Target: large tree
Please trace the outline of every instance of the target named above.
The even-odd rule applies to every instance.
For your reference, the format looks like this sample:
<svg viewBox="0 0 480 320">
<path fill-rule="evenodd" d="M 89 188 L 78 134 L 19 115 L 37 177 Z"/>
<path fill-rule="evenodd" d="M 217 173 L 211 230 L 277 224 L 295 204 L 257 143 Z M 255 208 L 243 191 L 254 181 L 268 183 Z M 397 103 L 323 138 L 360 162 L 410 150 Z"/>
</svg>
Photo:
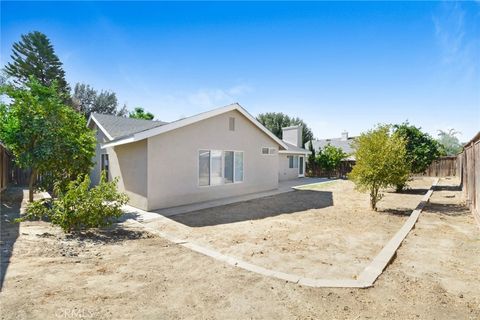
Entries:
<svg viewBox="0 0 480 320">
<path fill-rule="evenodd" d="M 406 159 L 406 142 L 404 138 L 397 134 L 391 134 L 391 126 L 383 125 L 360 135 L 353 144 L 356 159 L 356 163 L 352 171 L 348 176 L 355 184 L 357 189 L 361 191 L 368 191 L 370 194 L 370 205 L 373 210 L 377 210 L 377 204 L 383 196 L 380 192 L 383 188 L 396 186 L 407 181 L 409 174 L 409 165 Z"/>
<path fill-rule="evenodd" d="M 280 112 L 270 112 L 257 115 L 257 120 L 261 123 L 280 139 L 282 139 L 282 128 L 295 125 L 302 125 L 303 129 L 303 138 L 302 145 L 305 145 L 305 143 L 313 139 L 313 134 L 310 128 L 306 124 L 303 120 L 297 117 L 294 118 Z"/>
<path fill-rule="evenodd" d="M 74 106 L 78 111 L 84 114 L 88 118 L 91 113 L 111 114 L 114 115 L 125 116 L 127 112 L 125 104 L 119 111 L 118 108 L 118 101 L 115 93 L 113 92 L 103 90 L 99 93 L 94 88 L 87 84 L 81 83 L 77 83 L 74 88 L 73 96 L 72 98 Z"/>
<path fill-rule="evenodd" d="M 62 67 L 62 64 L 55 52 L 52 44 L 46 35 L 38 31 L 34 31 L 27 34 L 21 35 L 21 40 L 13 44 L 12 52 L 11 56 L 12 62 L 7 63 L 4 69 L 5 73 L 10 77 L 16 85 L 24 86 L 32 76 L 38 79 L 39 83 L 45 86 L 50 86 L 55 81 L 57 84 L 57 89 L 66 96 L 63 98 L 67 100 L 70 90 L 65 78 L 65 73 Z"/>
<path fill-rule="evenodd" d="M 440 156 L 440 147 L 437 141 L 432 138 L 429 134 L 422 132 L 420 128 L 410 125 L 408 121 L 398 125 L 394 125 L 395 134 L 397 134 L 404 138 L 406 142 L 406 159 L 409 164 L 410 170 L 411 173 L 416 174 L 423 173 L 429 166 L 432 162 Z M 401 191 L 404 186 L 399 184 L 397 187 L 397 191 Z"/>
<path fill-rule="evenodd" d="M 134 108 L 134 111 L 129 113 L 129 117 L 131 118 L 147 120 L 152 120 L 154 119 L 154 115 L 152 113 L 148 112 L 146 112 L 143 108 L 139 107 L 135 107 L 137 108 Z"/>
<path fill-rule="evenodd" d="M 453 130 L 455 129 L 450 129 L 447 131 L 439 130 L 438 137 L 437 141 L 440 145 L 441 154 L 449 156 L 458 154 L 462 149 L 462 145 L 459 140 L 457 136 L 460 132 Z"/>
<path fill-rule="evenodd" d="M 0 94 L 6 94 L 10 99 L 9 104 L 2 104 L 0 110 L 0 139 L 13 154 L 17 165 L 22 168 L 31 169 L 29 188 L 29 200 L 33 202 L 33 192 L 36 187 L 52 189 L 54 183 L 66 184 L 80 174 L 88 173 L 91 167 L 95 149 L 96 142 L 93 132 L 87 128 L 85 118 L 63 102 L 64 95 L 59 94 L 55 81 L 49 86 L 43 85 L 33 78 L 21 88 L 16 88 L 10 85 L 0 86 Z M 40 186 L 36 180 L 38 174 L 42 177 Z"/>
</svg>

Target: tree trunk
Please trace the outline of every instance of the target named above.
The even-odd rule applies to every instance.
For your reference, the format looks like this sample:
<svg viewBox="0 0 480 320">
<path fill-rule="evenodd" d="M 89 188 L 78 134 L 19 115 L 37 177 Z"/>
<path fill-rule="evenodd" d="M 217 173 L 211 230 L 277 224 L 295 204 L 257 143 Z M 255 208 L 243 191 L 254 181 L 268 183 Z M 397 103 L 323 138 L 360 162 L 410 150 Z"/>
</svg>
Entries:
<svg viewBox="0 0 480 320">
<path fill-rule="evenodd" d="M 32 168 L 30 175 L 29 182 L 29 202 L 33 202 L 34 190 L 34 185 L 36 181 L 37 171 L 37 170 Z"/>
</svg>

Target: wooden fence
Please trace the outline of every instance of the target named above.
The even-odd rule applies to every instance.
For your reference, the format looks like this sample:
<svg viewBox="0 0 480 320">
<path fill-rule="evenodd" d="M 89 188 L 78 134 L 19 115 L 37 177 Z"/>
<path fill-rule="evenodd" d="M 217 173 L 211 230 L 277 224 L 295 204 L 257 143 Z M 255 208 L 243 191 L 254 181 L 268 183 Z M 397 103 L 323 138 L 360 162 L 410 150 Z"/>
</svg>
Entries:
<svg viewBox="0 0 480 320">
<path fill-rule="evenodd" d="M 447 157 L 442 157 L 432 162 L 423 175 L 426 176 L 442 177 L 453 176 L 457 176 L 457 156 L 445 156 Z"/>
<path fill-rule="evenodd" d="M 461 178 L 461 185 L 464 197 L 478 223 L 480 224 L 480 131 L 470 142 L 465 145 L 462 152 L 457 156 L 457 173 Z"/>
<path fill-rule="evenodd" d="M 351 160 L 343 160 L 337 169 L 329 171 L 317 166 L 312 168 L 307 162 L 306 175 L 310 177 L 317 177 L 342 178 L 346 178 L 348 173 L 352 171 L 354 164 L 355 166 L 355 161 Z"/>
</svg>

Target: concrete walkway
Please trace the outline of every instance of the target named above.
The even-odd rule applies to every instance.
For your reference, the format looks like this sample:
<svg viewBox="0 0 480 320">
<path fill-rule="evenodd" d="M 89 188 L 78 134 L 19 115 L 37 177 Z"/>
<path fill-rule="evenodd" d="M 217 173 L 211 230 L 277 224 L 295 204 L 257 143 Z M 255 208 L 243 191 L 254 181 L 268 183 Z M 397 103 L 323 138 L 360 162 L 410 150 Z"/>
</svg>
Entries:
<svg viewBox="0 0 480 320">
<path fill-rule="evenodd" d="M 268 191 L 232 197 L 192 204 L 157 210 L 151 212 L 157 214 L 159 214 L 166 217 L 195 211 L 240 202 L 266 197 L 288 192 L 294 191 L 296 187 L 323 182 L 332 181 L 332 180 L 325 178 L 309 178 L 308 177 L 279 182 L 279 187 L 276 189 Z M 155 216 L 149 215 L 150 218 Z"/>
<path fill-rule="evenodd" d="M 125 210 L 131 214 L 133 213 L 136 218 L 126 220 L 128 223 L 182 246 L 220 261 L 236 267 L 263 275 L 311 287 L 363 288 L 371 287 L 389 263 L 402 243 L 417 221 L 421 212 L 429 200 L 434 188 L 440 179 L 436 179 L 429 190 L 422 198 L 416 208 L 409 217 L 400 229 L 389 241 L 379 253 L 364 270 L 357 279 L 315 279 L 264 268 L 242 260 L 235 257 L 223 254 L 218 251 L 203 245 L 199 245 L 190 241 L 148 226 L 142 223 L 141 221 L 151 220 L 152 215 L 156 215 L 158 219 L 168 219 L 163 216 L 126 206 Z M 291 186 L 283 190 L 291 190 Z"/>
</svg>

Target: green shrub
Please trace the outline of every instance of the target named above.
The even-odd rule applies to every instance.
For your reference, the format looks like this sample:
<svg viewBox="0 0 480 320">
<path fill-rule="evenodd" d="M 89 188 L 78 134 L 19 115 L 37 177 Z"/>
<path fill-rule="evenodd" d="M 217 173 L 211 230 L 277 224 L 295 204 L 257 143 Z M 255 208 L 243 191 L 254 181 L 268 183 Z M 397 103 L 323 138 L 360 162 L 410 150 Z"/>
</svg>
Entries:
<svg viewBox="0 0 480 320">
<path fill-rule="evenodd" d="M 57 198 L 33 202 L 27 208 L 27 214 L 24 219 L 38 219 L 46 217 L 54 224 L 59 226 L 66 232 L 76 231 L 91 228 L 108 226 L 116 219 L 122 215 L 121 207 L 128 202 L 127 194 L 117 192 L 118 177 L 111 182 L 107 182 L 103 174 L 100 183 L 96 186 L 90 189 L 90 179 L 88 175 L 84 175 L 69 183 L 65 189 L 59 187 L 59 183 L 55 186 Z"/>
<path fill-rule="evenodd" d="M 383 125 L 360 135 L 356 140 L 354 144 L 356 163 L 348 177 L 355 183 L 358 190 L 370 192 L 370 205 L 373 210 L 377 211 L 377 203 L 381 200 L 383 196 L 380 192 L 381 189 L 401 185 L 405 185 L 409 175 L 409 164 L 406 158 L 406 142 L 404 138 L 397 134 L 391 134 L 391 126 Z"/>
</svg>

